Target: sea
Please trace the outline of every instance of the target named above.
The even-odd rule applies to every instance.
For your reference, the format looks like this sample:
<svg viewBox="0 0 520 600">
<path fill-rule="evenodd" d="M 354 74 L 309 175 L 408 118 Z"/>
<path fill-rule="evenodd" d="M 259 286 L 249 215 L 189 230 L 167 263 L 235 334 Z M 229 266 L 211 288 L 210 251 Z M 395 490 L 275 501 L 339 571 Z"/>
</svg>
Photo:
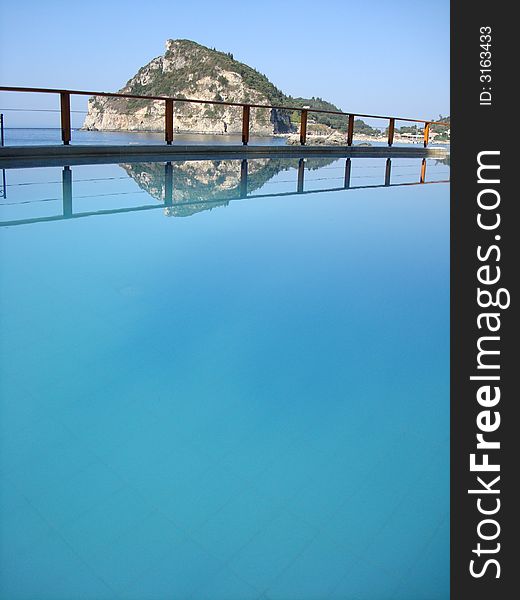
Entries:
<svg viewBox="0 0 520 600">
<path fill-rule="evenodd" d="M 72 130 L 71 143 L 85 145 L 123 145 L 156 144 L 160 145 L 165 143 L 164 134 L 159 132 L 126 132 L 122 131 L 114 132 L 88 131 L 77 128 Z M 61 130 L 57 128 L 4 128 L 4 145 L 9 146 L 48 145 L 61 145 Z M 199 145 L 242 144 L 241 135 L 208 134 L 181 134 L 174 134 L 174 143 Z M 286 137 L 281 135 L 277 136 L 265 136 L 251 135 L 249 143 L 253 145 L 286 145 Z M 373 141 L 369 144 L 377 147 L 388 145 L 383 141 Z M 410 147 L 409 143 L 394 142 L 394 147 Z M 432 147 L 443 146 L 442 144 L 431 144 Z M 362 143 L 354 140 L 354 146 Z"/>
</svg>

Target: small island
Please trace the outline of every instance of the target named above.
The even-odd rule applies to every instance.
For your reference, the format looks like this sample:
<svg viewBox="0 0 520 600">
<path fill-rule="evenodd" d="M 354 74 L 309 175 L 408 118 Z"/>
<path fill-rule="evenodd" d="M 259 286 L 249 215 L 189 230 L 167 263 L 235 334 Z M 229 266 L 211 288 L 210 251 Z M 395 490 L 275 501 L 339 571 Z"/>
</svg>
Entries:
<svg viewBox="0 0 520 600">
<path fill-rule="evenodd" d="M 194 98 L 214 102 L 227 102 L 276 106 L 281 108 L 255 108 L 251 113 L 250 131 L 255 136 L 286 136 L 288 144 L 299 144 L 300 111 L 287 109 L 283 107 L 341 111 L 336 105 L 319 97 L 306 98 L 287 95 L 274 85 L 266 76 L 252 67 L 234 59 L 233 53 L 219 51 L 185 39 L 168 39 L 164 55 L 155 58 L 141 68 L 118 92 L 125 94 L 174 97 L 180 99 Z M 138 98 L 92 97 L 88 103 L 88 111 L 82 129 L 94 131 L 159 132 L 164 131 L 164 102 Z M 242 115 L 240 107 L 214 104 L 176 102 L 174 106 L 174 133 L 225 135 L 240 135 L 242 128 Z M 309 145 L 344 145 L 347 123 L 344 115 L 310 112 L 307 131 Z M 356 142 L 368 144 L 386 140 L 387 130 L 370 125 L 358 118 L 354 123 Z M 401 143 L 423 143 L 422 129 L 413 126 L 396 128 L 395 141 Z M 431 141 L 449 142 L 449 129 L 432 124 L 430 136 Z M 442 117 L 438 120 L 447 121 L 450 117 Z"/>
</svg>

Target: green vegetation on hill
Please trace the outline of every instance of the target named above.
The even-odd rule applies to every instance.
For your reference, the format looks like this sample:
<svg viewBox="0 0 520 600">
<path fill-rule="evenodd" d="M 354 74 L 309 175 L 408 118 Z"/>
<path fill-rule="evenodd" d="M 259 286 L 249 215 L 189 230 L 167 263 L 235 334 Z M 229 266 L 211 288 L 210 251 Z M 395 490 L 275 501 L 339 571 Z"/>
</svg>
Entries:
<svg viewBox="0 0 520 600">
<path fill-rule="evenodd" d="M 450 128 L 446 126 L 432 124 L 431 131 L 437 133 L 436 140 L 441 141 L 447 141 L 450 137 L 447 132 Z M 446 123 L 450 123 L 450 116 L 439 115 L 438 119 L 435 120 L 441 121 Z"/>
<path fill-rule="evenodd" d="M 348 127 L 348 117 L 344 115 L 321 113 L 317 113 L 309 112 L 309 120 L 315 123 L 322 124 L 335 129 L 346 132 Z M 318 97 L 313 97 L 309 99 L 299 97 L 295 98 L 288 96 L 286 102 L 289 106 L 300 107 L 308 106 L 316 109 L 334 111 L 342 111 L 338 107 L 333 104 Z M 356 133 L 360 133 L 368 135 L 375 135 L 379 132 L 360 119 L 355 119 L 354 123 Z M 290 118 L 295 122 L 299 122 L 300 116 L 300 112 L 295 112 Z"/>
<path fill-rule="evenodd" d="M 270 104 L 283 104 L 286 97 L 266 76 L 249 66 L 234 59 L 232 54 L 208 48 L 190 40 L 176 40 L 186 58 L 184 64 L 177 67 L 172 71 L 162 71 L 159 67 L 145 86 L 138 81 L 140 76 L 153 65 L 148 65 L 141 68 L 135 77 L 128 81 L 126 85 L 131 93 L 140 94 L 186 97 L 185 90 L 190 88 L 189 81 L 193 82 L 191 87 L 196 90 L 196 82 L 206 77 L 215 78 L 224 89 L 229 83 L 224 75 L 215 76 L 218 69 L 234 72 L 240 75 L 247 86 L 261 93 L 266 96 Z M 215 84 L 214 89 L 215 93 L 214 100 L 223 100 L 222 96 L 217 96 L 217 88 Z M 173 58 L 168 50 L 165 55 L 165 59 Z"/>
</svg>

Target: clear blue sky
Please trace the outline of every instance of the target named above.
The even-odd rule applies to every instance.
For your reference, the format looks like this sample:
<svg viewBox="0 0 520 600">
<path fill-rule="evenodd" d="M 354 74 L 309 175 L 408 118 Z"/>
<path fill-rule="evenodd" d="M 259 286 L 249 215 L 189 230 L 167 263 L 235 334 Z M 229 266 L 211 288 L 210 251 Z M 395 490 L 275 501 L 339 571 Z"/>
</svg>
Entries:
<svg viewBox="0 0 520 600">
<path fill-rule="evenodd" d="M 257 2 L 206 0 L 124 0 L 67 0 L 3 0 L 0 18 L 0 81 L 2 85 L 69 88 L 105 91 L 118 90 L 141 66 L 162 53 L 167 38 L 187 38 L 220 50 L 233 52 L 235 58 L 255 67 L 285 92 L 295 96 L 319 96 L 334 103 L 346 111 L 426 118 L 449 113 L 449 1 L 368 0 L 290 1 L 261 0 Z M 0 93 L 0 106 L 56 107 L 56 99 L 35 97 L 19 99 Z"/>
</svg>

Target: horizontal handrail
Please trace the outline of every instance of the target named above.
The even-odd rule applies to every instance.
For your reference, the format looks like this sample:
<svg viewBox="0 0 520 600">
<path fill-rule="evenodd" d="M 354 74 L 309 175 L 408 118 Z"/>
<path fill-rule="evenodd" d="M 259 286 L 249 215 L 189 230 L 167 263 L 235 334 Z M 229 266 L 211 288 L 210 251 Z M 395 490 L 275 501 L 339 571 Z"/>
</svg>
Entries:
<svg viewBox="0 0 520 600">
<path fill-rule="evenodd" d="M 10 86 L 0 86 L 0 91 L 23 93 L 41 93 L 58 94 L 60 98 L 60 106 L 62 129 L 62 142 L 67 145 L 70 141 L 70 95 L 107 97 L 159 101 L 165 101 L 165 141 L 171 145 L 173 138 L 173 103 L 178 102 L 242 107 L 243 111 L 242 128 L 242 144 L 247 145 L 249 138 L 250 108 L 278 110 L 296 111 L 301 113 L 300 134 L 300 141 L 303 146 L 306 142 L 307 128 L 307 116 L 309 112 L 324 114 L 342 115 L 348 118 L 348 124 L 347 145 L 352 146 L 354 118 L 358 117 L 389 120 L 388 145 L 392 147 L 394 136 L 395 121 L 403 121 L 424 124 L 424 147 L 428 144 L 430 128 L 431 125 L 451 126 L 446 122 L 404 117 L 398 117 L 339 111 L 306 107 L 301 107 L 282 105 L 271 105 L 252 103 L 246 103 L 163 96 L 130 94 L 118 92 L 102 92 L 53 88 L 49 88 Z"/>
</svg>

